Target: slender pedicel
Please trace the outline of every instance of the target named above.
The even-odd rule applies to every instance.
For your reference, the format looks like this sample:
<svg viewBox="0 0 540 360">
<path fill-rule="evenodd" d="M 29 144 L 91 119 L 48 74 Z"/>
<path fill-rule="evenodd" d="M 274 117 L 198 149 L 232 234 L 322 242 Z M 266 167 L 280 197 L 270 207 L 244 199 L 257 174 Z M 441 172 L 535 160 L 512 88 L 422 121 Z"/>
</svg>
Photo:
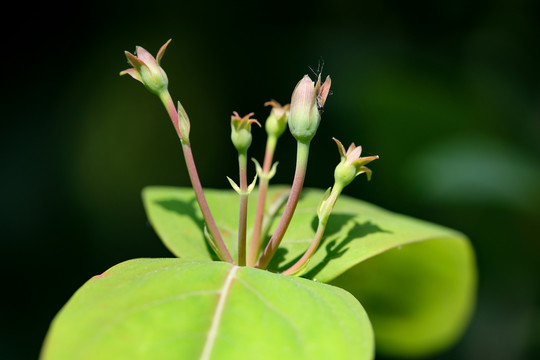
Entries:
<svg viewBox="0 0 540 360">
<path fill-rule="evenodd" d="M 128 62 L 134 67 L 121 72 L 120 75 L 128 74 L 138 81 L 142 82 L 147 89 L 158 96 L 164 105 L 182 144 L 182 148 L 188 172 L 200 209 L 209 232 L 215 241 L 215 245 L 219 251 L 218 256 L 222 259 L 231 263 L 235 263 L 226 247 L 226 246 L 209 209 L 198 175 L 193 157 L 189 140 L 189 120 L 187 115 L 180 103 L 178 109 L 176 109 L 168 90 L 168 79 L 166 74 L 159 64 L 167 47 L 170 42 L 170 40 L 161 47 L 155 59 L 148 51 L 141 47 L 136 47 L 136 55 L 125 52 Z"/>
<path fill-rule="evenodd" d="M 269 175 L 271 165 L 275 149 L 276 141 L 275 137 L 268 137 L 265 154 L 265 159 L 259 175 L 259 184 L 257 205 L 250 246 L 247 261 L 248 266 L 253 266 L 255 263 L 259 254 L 261 239 L 261 233 L 266 203 L 266 196 L 270 178 Z M 257 162 L 258 168 L 260 167 Z"/>
<path fill-rule="evenodd" d="M 273 201 L 269 204 L 268 208 L 265 212 L 262 225 L 261 236 L 261 245 L 263 245 L 265 240 L 268 236 L 272 223 L 275 221 L 277 216 L 280 209 L 284 208 L 285 204 L 289 197 L 290 193 L 290 187 L 286 190 L 280 191 L 275 197 Z"/>
<path fill-rule="evenodd" d="M 299 274 L 305 267 L 317 249 L 322 239 L 328 220 L 338 198 L 344 187 L 348 185 L 353 181 L 355 177 L 365 172 L 369 181 L 371 177 L 371 170 L 364 165 L 379 158 L 378 156 L 360 157 L 362 149 L 361 146 L 356 147 L 353 142 L 346 152 L 340 141 L 334 138 L 339 150 L 341 161 L 336 167 L 334 174 L 335 182 L 331 192 L 324 195 L 319 206 L 318 211 L 319 224 L 313 240 L 310 246 L 303 256 L 292 266 L 283 272 L 284 275 L 292 275 Z"/>
<path fill-rule="evenodd" d="M 231 184 L 240 195 L 239 216 L 238 239 L 238 266 L 246 266 L 246 239 L 247 217 L 248 197 L 254 186 L 255 186 L 256 180 L 248 187 L 247 182 L 247 152 L 252 140 L 251 129 L 251 124 L 255 123 L 260 126 L 257 120 L 249 118 L 254 114 L 251 113 L 242 118 L 235 111 L 231 119 L 231 139 L 238 152 L 240 184 L 240 188 L 230 179 Z"/>
<path fill-rule="evenodd" d="M 192 186 L 204 220 L 208 228 L 208 231 L 214 239 L 219 252 L 218 256 L 225 261 L 232 263 L 235 263 L 224 242 L 220 232 L 210 210 L 204 194 L 202 186 L 200 182 L 190 146 L 182 144 L 183 151 L 185 160 Z"/>
<path fill-rule="evenodd" d="M 238 237 L 238 266 L 246 266 L 246 238 L 247 216 L 248 201 L 247 186 L 247 154 L 240 154 L 239 157 L 239 165 L 240 183 L 240 187 L 242 192 L 240 195 L 239 218 Z"/>
<path fill-rule="evenodd" d="M 304 254 L 296 263 L 286 270 L 281 273 L 284 275 L 295 275 L 300 273 L 305 267 L 317 249 L 321 241 L 323 236 L 326 229 L 327 220 L 330 213 L 328 211 L 328 216 L 324 218 L 319 217 L 319 221 L 315 236 L 307 251 Z M 340 187 L 335 185 L 332 190 L 329 196 L 324 202 L 327 202 L 328 207 L 331 209 L 333 208 L 342 190 Z"/>
<path fill-rule="evenodd" d="M 286 231 L 291 221 L 301 193 L 305 177 L 309 152 L 309 144 L 298 142 L 297 145 L 297 159 L 296 170 L 290 194 L 281 218 L 273 235 L 272 236 L 263 253 L 256 264 L 255 267 L 262 269 L 266 269 L 281 242 Z"/>
<path fill-rule="evenodd" d="M 290 196 L 279 223 L 273 235 L 255 266 L 256 268 L 266 269 L 280 244 L 291 221 L 303 187 L 309 154 L 309 145 L 317 130 L 321 118 L 320 114 L 328 96 L 331 83 L 330 77 L 321 85 L 320 75 L 315 84 L 306 74 L 295 88 L 292 95 L 290 109 L 290 114 L 288 123 L 291 133 L 297 141 L 297 158 L 296 169 Z"/>
<path fill-rule="evenodd" d="M 286 128 L 289 112 L 290 105 L 282 106 L 274 100 L 265 103 L 265 105 L 270 105 L 273 107 L 269 116 L 265 123 L 265 128 L 268 136 L 267 140 L 264 160 L 262 168 L 255 160 L 257 167 L 257 172 L 259 176 L 259 187 L 257 205 L 250 246 L 247 261 L 247 266 L 253 266 L 256 262 L 260 249 L 262 238 L 262 228 L 266 202 L 266 196 L 269 182 L 275 173 L 277 162 L 272 166 L 273 158 L 278 139 L 283 133 Z"/>
</svg>

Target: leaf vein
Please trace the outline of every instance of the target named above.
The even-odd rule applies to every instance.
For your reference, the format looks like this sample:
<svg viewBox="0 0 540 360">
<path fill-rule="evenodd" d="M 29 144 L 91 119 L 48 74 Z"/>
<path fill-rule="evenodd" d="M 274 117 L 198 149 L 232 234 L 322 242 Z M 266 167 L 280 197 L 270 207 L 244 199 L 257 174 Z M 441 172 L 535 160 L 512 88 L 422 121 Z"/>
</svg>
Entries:
<svg viewBox="0 0 540 360">
<path fill-rule="evenodd" d="M 289 324 L 294 331 L 298 340 L 301 344 L 301 348 L 304 349 L 306 348 L 306 344 L 302 336 L 301 337 L 301 332 L 296 325 L 296 324 L 289 319 L 286 314 L 285 314 L 276 307 L 261 294 L 258 290 L 254 288 L 248 283 L 239 277 L 237 280 L 249 290 L 262 301 L 264 305 L 281 317 Z"/>
<path fill-rule="evenodd" d="M 223 285 L 219 293 L 220 293 L 216 309 L 214 313 L 211 325 L 200 359 L 203 360 L 207 360 L 209 359 L 215 344 L 215 341 L 217 337 L 217 333 L 221 320 L 222 315 L 225 307 L 225 303 L 228 296 L 230 290 L 231 284 L 239 268 L 238 266 L 233 266 L 229 272 L 226 277 Z"/>
</svg>

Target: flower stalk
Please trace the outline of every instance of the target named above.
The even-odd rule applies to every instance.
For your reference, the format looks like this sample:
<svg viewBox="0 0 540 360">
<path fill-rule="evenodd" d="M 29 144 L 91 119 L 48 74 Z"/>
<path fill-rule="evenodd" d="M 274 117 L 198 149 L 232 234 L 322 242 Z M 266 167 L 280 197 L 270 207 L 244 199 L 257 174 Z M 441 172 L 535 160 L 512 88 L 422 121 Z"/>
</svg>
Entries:
<svg viewBox="0 0 540 360">
<path fill-rule="evenodd" d="M 318 208 L 318 215 L 319 221 L 315 236 L 307 251 L 304 254 L 296 263 L 282 273 L 285 275 L 297 275 L 302 272 L 320 244 L 325 231 L 328 220 L 337 200 L 344 188 L 348 185 L 360 174 L 365 173 L 369 181 L 371 177 L 371 170 L 364 165 L 379 158 L 378 156 L 360 157 L 362 149 L 361 146 L 356 147 L 353 142 L 346 152 L 340 141 L 334 138 L 337 145 L 341 160 L 334 172 L 334 185 L 331 191 L 326 192 Z"/>
<path fill-rule="evenodd" d="M 266 269 L 279 246 L 291 221 L 301 193 L 305 177 L 309 155 L 309 146 L 318 128 L 321 117 L 321 112 L 329 92 L 331 81 L 329 76 L 322 85 L 320 75 L 315 84 L 310 78 L 306 74 L 297 85 L 293 92 L 291 100 L 289 120 L 288 124 L 291 133 L 297 141 L 297 156 L 296 169 L 290 195 L 281 218 L 274 233 L 261 256 L 254 266 L 261 269 Z"/>
<path fill-rule="evenodd" d="M 263 222 L 266 205 L 266 199 L 269 183 L 271 166 L 277 141 L 276 137 L 268 137 L 266 146 L 265 155 L 263 166 L 260 170 L 259 178 L 258 199 L 250 246 L 247 262 L 248 266 L 253 266 L 255 263 L 259 254 L 260 246 L 263 234 L 262 229 Z"/>
<path fill-rule="evenodd" d="M 306 266 L 320 244 L 324 234 L 330 213 L 343 189 L 342 184 L 335 184 L 330 193 L 329 197 L 323 203 L 328 210 L 319 215 L 319 220 L 317 229 L 311 244 L 307 251 L 304 254 L 296 263 L 286 270 L 281 273 L 284 275 L 299 275 Z"/>
<path fill-rule="evenodd" d="M 231 139 L 238 153 L 239 175 L 239 185 L 229 178 L 230 183 L 239 196 L 238 247 L 237 265 L 266 269 L 270 263 L 286 233 L 298 204 L 305 180 L 311 141 L 315 135 L 321 120 L 321 114 L 330 91 L 331 81 L 329 76 L 322 83 L 320 74 L 315 82 L 306 74 L 298 83 L 293 92 L 290 105 L 282 106 L 274 100 L 267 102 L 272 108 L 265 125 L 267 137 L 264 159 L 262 166 L 254 159 L 257 171 L 254 181 L 248 185 L 247 178 L 247 168 L 248 150 L 252 142 L 251 125 L 255 123 L 261 126 L 256 120 L 251 118 L 253 112 L 241 118 L 235 111 L 231 117 Z M 126 57 L 132 68 L 122 71 L 119 75 L 129 75 L 144 85 L 149 91 L 158 96 L 166 110 L 180 140 L 189 177 L 204 220 L 204 234 L 213 249 L 221 260 L 235 264 L 209 208 L 198 174 L 192 152 L 190 141 L 190 123 L 188 115 L 180 102 L 175 105 L 168 89 L 168 78 L 160 63 L 170 40 L 160 48 L 155 58 L 142 47 L 137 47 L 135 54 L 125 52 Z M 362 149 L 353 144 L 346 150 L 340 142 L 334 138 L 339 150 L 341 160 L 334 170 L 334 185 L 325 194 L 318 208 L 318 226 L 310 246 L 297 262 L 281 273 L 285 275 L 297 275 L 301 273 L 315 253 L 323 238 L 330 215 L 343 189 L 359 175 L 365 173 L 369 181 L 372 171 L 364 165 L 378 158 L 378 156 L 360 157 Z M 270 179 L 275 175 L 277 165 L 273 160 L 278 140 L 288 126 L 291 133 L 297 142 L 296 167 L 293 182 L 289 191 L 279 195 L 277 200 L 271 205 L 265 217 L 267 193 Z M 247 222 L 248 198 L 258 179 L 260 178 L 257 204 L 249 252 L 247 246 Z M 276 228 L 259 258 L 261 245 L 281 207 L 287 201 Z"/>
<path fill-rule="evenodd" d="M 279 222 L 275 231 L 261 256 L 255 265 L 256 268 L 262 269 L 266 269 L 271 260 L 278 248 L 290 223 L 300 197 L 304 182 L 306 173 L 309 154 L 309 143 L 297 142 L 297 158 L 295 174 L 289 197 Z"/>
<path fill-rule="evenodd" d="M 231 139 L 238 153 L 240 185 L 239 187 L 230 179 L 231 184 L 237 191 L 240 197 L 239 212 L 238 239 L 238 266 L 246 266 L 247 219 L 248 197 L 256 182 L 256 178 L 248 188 L 247 181 L 247 151 L 252 142 L 251 125 L 255 123 L 260 126 L 257 120 L 251 118 L 253 112 L 241 118 L 235 111 L 231 119 Z"/>
<path fill-rule="evenodd" d="M 195 164 L 190 145 L 188 144 L 182 144 L 182 148 L 191 183 L 205 223 L 208 227 L 208 231 L 214 240 L 215 241 L 215 245 L 219 251 L 217 255 L 220 259 L 231 263 L 235 263 L 227 248 L 215 221 L 212 215 L 204 194 L 202 186 L 200 182 L 197 170 Z"/>
<path fill-rule="evenodd" d="M 272 167 L 273 158 L 278 139 L 283 133 L 286 128 L 289 114 L 289 105 L 282 106 L 274 100 L 265 103 L 266 107 L 269 105 L 273 107 L 269 116 L 265 123 L 265 127 L 267 134 L 267 140 L 263 165 L 262 167 L 254 160 L 256 164 L 259 177 L 259 187 L 257 205 L 250 246 L 246 265 L 251 266 L 255 265 L 260 249 L 262 239 L 266 234 L 262 232 L 264 215 L 266 206 L 266 199 L 267 191 L 270 179 L 274 176 L 276 170 L 277 162 Z"/>
<path fill-rule="evenodd" d="M 189 119 L 184 109 L 179 102 L 178 110 L 174 105 L 172 98 L 168 90 L 168 79 L 165 72 L 160 66 L 160 62 L 167 47 L 171 40 L 161 47 L 155 59 L 148 51 L 141 47 L 136 47 L 136 55 L 125 52 L 127 60 L 134 67 L 123 71 L 119 75 L 127 74 L 135 79 L 143 83 L 148 90 L 159 97 L 168 113 L 170 118 L 182 144 L 182 148 L 186 165 L 192 186 L 204 220 L 210 234 L 215 242 L 215 246 L 218 250 L 218 256 L 223 260 L 231 263 L 235 263 L 224 242 L 220 232 L 208 206 L 195 164 L 189 140 Z"/>
<path fill-rule="evenodd" d="M 241 192 L 240 197 L 239 216 L 238 239 L 238 266 L 246 266 L 246 249 L 247 215 L 248 203 L 247 180 L 247 153 L 243 153 L 238 155 L 239 164 L 240 186 Z"/>
</svg>

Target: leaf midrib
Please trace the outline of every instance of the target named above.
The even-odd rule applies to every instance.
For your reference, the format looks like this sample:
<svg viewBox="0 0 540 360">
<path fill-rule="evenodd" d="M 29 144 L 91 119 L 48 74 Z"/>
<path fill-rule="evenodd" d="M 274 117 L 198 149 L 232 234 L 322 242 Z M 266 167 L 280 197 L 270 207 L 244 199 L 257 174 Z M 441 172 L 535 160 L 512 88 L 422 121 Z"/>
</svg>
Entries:
<svg viewBox="0 0 540 360">
<path fill-rule="evenodd" d="M 229 271 L 226 277 L 218 298 L 218 302 L 212 318 L 212 321 L 205 344 L 204 343 L 203 351 L 201 355 L 200 360 L 206 360 L 210 359 L 210 356 L 214 347 L 215 341 L 217 336 L 217 332 L 220 324 L 223 312 L 225 307 L 225 303 L 229 293 L 231 286 L 233 280 L 239 267 L 233 265 Z"/>
</svg>

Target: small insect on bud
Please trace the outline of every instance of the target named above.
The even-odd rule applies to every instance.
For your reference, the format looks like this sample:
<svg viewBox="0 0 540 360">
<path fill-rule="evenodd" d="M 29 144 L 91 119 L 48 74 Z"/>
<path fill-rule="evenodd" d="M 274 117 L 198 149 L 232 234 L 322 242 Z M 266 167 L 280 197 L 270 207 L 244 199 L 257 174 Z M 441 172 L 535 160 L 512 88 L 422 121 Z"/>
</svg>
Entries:
<svg viewBox="0 0 540 360">
<path fill-rule="evenodd" d="M 362 149 L 361 146 L 356 147 L 354 143 L 352 143 L 346 152 L 345 149 L 339 140 L 333 138 L 337 145 L 341 157 L 341 161 L 337 166 L 334 173 L 335 182 L 340 184 L 344 187 L 351 183 L 355 177 L 365 172 L 369 181 L 371 177 L 371 170 L 365 166 L 363 166 L 380 157 L 378 156 L 360 157 Z"/>
<path fill-rule="evenodd" d="M 171 40 L 168 40 L 160 49 L 155 59 L 146 49 L 139 46 L 136 47 L 136 51 L 134 55 L 126 51 L 125 54 L 128 62 L 134 67 L 120 72 L 120 75 L 128 74 L 138 81 L 142 82 L 149 91 L 157 95 L 159 95 L 166 91 L 168 86 L 168 79 L 166 74 L 160 66 L 160 62 L 167 47 Z"/>
<path fill-rule="evenodd" d="M 286 128 L 289 115 L 290 103 L 282 107 L 276 100 L 270 100 L 263 105 L 268 106 L 272 106 L 271 112 L 265 123 L 265 128 L 268 135 L 277 138 L 282 135 Z"/>
<path fill-rule="evenodd" d="M 321 86 L 320 74 L 316 84 L 312 81 L 308 75 L 305 75 L 301 81 L 297 85 L 293 93 L 291 101 L 289 123 L 289 127 L 292 134 L 297 140 L 303 143 L 309 143 L 314 136 L 320 123 L 321 115 L 320 113 L 323 108 L 330 90 L 331 80 L 329 75 Z"/>
<path fill-rule="evenodd" d="M 255 113 L 251 113 L 241 118 L 237 112 L 233 112 L 233 114 L 231 117 L 231 139 L 235 147 L 239 153 L 245 153 L 251 144 L 252 140 L 251 128 L 251 124 L 256 123 L 260 127 L 261 127 L 260 123 L 256 120 L 251 118 Z"/>
</svg>

